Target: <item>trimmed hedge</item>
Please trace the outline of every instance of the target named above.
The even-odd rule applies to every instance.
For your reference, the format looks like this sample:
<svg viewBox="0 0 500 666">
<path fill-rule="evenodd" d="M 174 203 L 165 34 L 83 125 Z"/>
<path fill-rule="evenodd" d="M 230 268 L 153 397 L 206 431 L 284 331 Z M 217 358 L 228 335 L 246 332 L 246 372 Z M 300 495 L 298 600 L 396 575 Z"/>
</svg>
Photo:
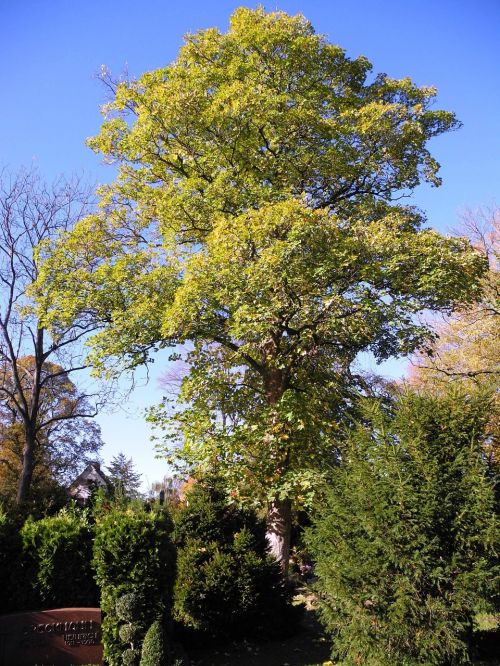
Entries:
<svg viewBox="0 0 500 666">
<path fill-rule="evenodd" d="M 93 531 L 86 514 L 82 512 L 62 510 L 58 515 L 35 521 L 28 519 L 21 530 L 23 552 L 24 580 L 28 582 L 28 594 L 23 603 L 24 607 L 41 608 L 51 608 L 77 606 L 87 606 L 94 607 L 98 605 L 99 596 L 92 569 L 92 549 Z"/>
<path fill-rule="evenodd" d="M 143 644 L 140 662 L 140 666 L 169 666 L 172 662 L 172 651 L 168 643 L 165 629 L 162 621 L 156 620 L 149 628 L 145 636 Z"/>
<path fill-rule="evenodd" d="M 107 514 L 97 519 L 93 561 L 98 585 L 101 592 L 101 606 L 104 616 L 102 624 L 104 655 L 110 666 L 121 666 L 124 650 L 127 649 L 127 663 L 137 663 L 143 638 L 147 628 L 157 619 L 168 617 L 172 599 L 172 590 L 175 573 L 175 550 L 171 540 L 172 522 L 166 511 L 148 512 L 139 508 L 125 510 L 113 509 Z M 120 639 L 120 630 L 124 621 L 140 625 L 142 632 L 139 640 L 133 643 L 133 648 L 127 646 L 128 641 Z M 132 592 L 145 601 L 137 607 L 131 608 L 128 616 L 121 607 Z"/>
</svg>

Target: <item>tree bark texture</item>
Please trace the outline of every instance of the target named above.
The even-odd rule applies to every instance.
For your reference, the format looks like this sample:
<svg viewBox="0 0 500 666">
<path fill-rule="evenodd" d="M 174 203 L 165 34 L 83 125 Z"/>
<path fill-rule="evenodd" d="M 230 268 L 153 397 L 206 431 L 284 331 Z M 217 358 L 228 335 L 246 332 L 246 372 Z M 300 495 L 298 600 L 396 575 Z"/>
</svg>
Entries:
<svg viewBox="0 0 500 666">
<path fill-rule="evenodd" d="M 269 550 L 272 555 L 280 565 L 285 580 L 288 575 L 288 570 L 291 540 L 291 523 L 292 510 L 291 500 L 284 500 L 274 499 L 268 506 L 266 535 L 269 546 Z"/>
<path fill-rule="evenodd" d="M 19 506 L 26 501 L 30 488 L 33 475 L 34 465 L 34 457 L 36 441 L 36 437 L 31 433 L 26 433 L 25 445 L 23 452 L 23 457 L 21 474 L 19 480 L 17 492 L 16 502 Z"/>
<path fill-rule="evenodd" d="M 277 498 L 268 503 L 266 534 L 270 553 L 280 565 L 284 579 L 288 577 L 288 570 L 291 540 L 292 510 L 291 500 L 287 499 L 281 500 Z M 277 406 L 286 389 L 288 377 L 286 371 L 276 368 L 274 362 L 264 376 L 265 394 L 269 406 Z M 283 452 L 283 457 L 277 463 L 276 472 L 281 475 L 285 473 L 289 463 L 289 452 Z M 269 340 L 267 346 L 268 356 L 276 356 L 278 346 L 275 341 Z"/>
</svg>

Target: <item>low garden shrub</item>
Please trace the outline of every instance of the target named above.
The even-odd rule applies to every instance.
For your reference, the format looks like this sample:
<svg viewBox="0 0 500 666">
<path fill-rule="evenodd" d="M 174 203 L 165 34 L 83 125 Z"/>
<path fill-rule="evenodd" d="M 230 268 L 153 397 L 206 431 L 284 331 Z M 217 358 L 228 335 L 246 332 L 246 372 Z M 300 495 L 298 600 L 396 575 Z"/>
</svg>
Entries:
<svg viewBox="0 0 500 666">
<path fill-rule="evenodd" d="M 156 620 L 168 617 L 172 601 L 172 590 L 175 573 L 175 549 L 171 541 L 172 523 L 168 514 L 165 510 L 148 512 L 137 506 L 128 508 L 111 508 L 108 512 L 97 517 L 93 561 L 101 597 L 101 608 L 104 614 L 102 627 L 105 658 L 111 666 L 119 666 L 123 663 L 138 664 L 143 637 L 149 626 Z M 136 631 L 139 640 L 132 641 L 124 634 L 128 629 Z M 137 625 L 131 628 L 123 629 L 126 624 Z"/>
<path fill-rule="evenodd" d="M 429 397 L 410 393 L 400 399 L 390 415 L 378 402 L 367 402 L 363 421 L 349 435 L 343 454 L 343 464 L 333 472 L 331 484 L 318 508 L 307 542 L 315 561 L 322 620 L 333 639 L 333 658 L 345 666 L 444 665 L 468 663 L 472 624 L 475 612 L 493 602 L 493 587 L 498 585 L 498 523 L 495 513 L 494 483 L 484 455 L 490 402 L 482 396 L 463 396 L 454 392 L 449 396 Z"/>
</svg>

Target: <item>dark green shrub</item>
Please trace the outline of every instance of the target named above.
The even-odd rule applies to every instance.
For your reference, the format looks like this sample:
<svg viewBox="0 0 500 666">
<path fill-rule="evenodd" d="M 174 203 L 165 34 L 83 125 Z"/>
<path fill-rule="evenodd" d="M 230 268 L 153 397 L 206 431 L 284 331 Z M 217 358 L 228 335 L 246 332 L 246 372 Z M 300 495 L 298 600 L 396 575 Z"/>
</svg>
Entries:
<svg viewBox="0 0 500 666">
<path fill-rule="evenodd" d="M 121 664 L 124 666 L 138 666 L 141 655 L 141 651 L 137 649 L 128 648 L 123 651 Z"/>
<path fill-rule="evenodd" d="M 35 521 L 27 520 L 21 530 L 23 546 L 23 561 L 26 579 L 31 586 L 32 595 L 31 599 L 34 606 L 45 608 L 79 606 L 98 606 L 98 590 L 94 580 L 92 565 L 92 551 L 93 529 L 85 512 L 77 510 L 63 510 L 58 515 Z"/>
<path fill-rule="evenodd" d="M 133 666 L 138 666 L 139 663 L 140 653 L 138 646 L 142 644 L 146 632 L 147 612 L 146 601 L 142 594 L 133 591 L 118 598 L 115 604 L 115 611 L 117 620 L 126 623 L 119 626 L 118 635 L 125 648 L 122 652 L 122 661 Z"/>
<path fill-rule="evenodd" d="M 279 567 L 267 554 L 264 524 L 250 511 L 239 511 L 236 507 L 227 505 L 224 494 L 217 481 L 210 479 L 195 485 L 188 497 L 187 505 L 176 514 L 175 535 L 179 547 L 177 575 L 174 593 L 174 618 L 184 627 L 208 637 L 249 636 L 276 634 L 293 625 L 292 611 L 282 581 Z"/>
<path fill-rule="evenodd" d="M 377 403 L 367 403 L 363 423 L 350 434 L 343 454 L 344 464 L 336 470 L 308 536 L 308 545 L 315 559 L 322 620 L 333 638 L 333 656 L 345 665 L 389 666 L 446 665 L 467 663 L 473 617 L 477 609 L 491 601 L 490 581 L 498 581 L 498 567 L 493 556 L 499 545 L 493 485 L 483 453 L 489 402 L 480 396 L 474 397 L 455 394 L 438 398 L 410 394 L 399 399 L 391 416 Z"/>
<path fill-rule="evenodd" d="M 101 594 L 101 608 L 104 614 L 102 627 L 105 658 L 111 666 L 121 666 L 126 641 L 120 639 L 120 625 L 124 622 L 142 626 L 142 636 L 155 619 L 168 615 L 172 600 L 172 589 L 175 572 L 175 550 L 171 541 L 172 522 L 165 511 L 147 512 L 137 507 L 127 509 L 113 508 L 107 513 L 97 517 L 94 547 L 94 563 L 96 578 Z M 133 642 L 134 650 L 140 650 L 141 641 Z M 128 653 L 127 659 L 132 659 L 133 655 Z"/>
<path fill-rule="evenodd" d="M 144 617 L 146 613 L 146 601 L 142 593 L 138 592 L 131 592 L 122 595 L 116 600 L 115 607 L 116 617 L 123 622 L 140 622 Z"/>
<path fill-rule="evenodd" d="M 126 644 L 133 644 L 137 643 L 142 639 L 143 635 L 143 628 L 141 625 L 130 622 L 127 624 L 123 624 L 119 629 L 119 636 L 121 641 Z"/>
<path fill-rule="evenodd" d="M 234 533 L 246 528 L 252 533 L 259 549 L 266 549 L 265 528 L 263 521 L 258 520 L 254 511 L 241 509 L 233 505 L 228 504 L 225 490 L 222 484 L 217 478 L 209 477 L 206 479 L 195 483 L 188 494 L 187 504 L 175 513 L 174 539 L 177 546 L 181 547 L 190 539 L 194 538 L 209 542 L 232 544 Z"/>
<path fill-rule="evenodd" d="M 27 599 L 23 599 L 23 589 L 26 585 L 21 564 L 22 552 L 22 542 L 19 521 L 14 518 L 7 512 L 0 509 L 0 613 L 7 613 L 22 609 Z"/>
<path fill-rule="evenodd" d="M 172 652 L 169 645 L 165 629 L 161 621 L 157 620 L 149 627 L 143 642 L 141 655 L 140 666 L 169 666 L 172 662 Z"/>
</svg>

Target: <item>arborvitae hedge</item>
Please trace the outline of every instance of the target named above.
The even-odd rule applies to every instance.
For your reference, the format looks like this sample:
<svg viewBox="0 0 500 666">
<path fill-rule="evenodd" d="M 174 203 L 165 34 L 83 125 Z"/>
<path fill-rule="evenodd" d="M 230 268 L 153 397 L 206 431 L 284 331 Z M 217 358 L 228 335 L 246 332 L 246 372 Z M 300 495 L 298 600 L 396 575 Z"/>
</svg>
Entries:
<svg viewBox="0 0 500 666">
<path fill-rule="evenodd" d="M 333 640 L 333 655 L 342 665 L 391 666 L 443 665 L 467 663 L 472 621 L 476 611 L 492 602 L 495 583 L 498 591 L 498 562 L 499 542 L 493 483 L 483 452 L 490 403 L 484 396 L 468 397 L 456 393 L 443 397 L 428 397 L 410 393 L 401 398 L 389 416 L 378 402 L 366 403 L 363 422 L 352 432 L 344 449 L 342 466 L 334 472 L 323 502 L 319 502 L 314 526 L 308 533 L 308 545 L 315 559 L 322 619 Z"/>
<path fill-rule="evenodd" d="M 92 560 L 92 548 L 93 530 L 86 513 L 76 510 L 63 510 L 58 515 L 35 521 L 28 519 L 21 530 L 23 549 L 24 584 L 29 590 L 30 603 L 24 600 L 24 607 L 39 608 L 76 607 L 80 606 L 97 607 L 99 596 L 91 564 Z"/>
<path fill-rule="evenodd" d="M 120 638 L 119 633 L 123 622 L 117 614 L 117 601 L 132 592 L 138 595 L 145 601 L 133 621 L 141 624 L 143 631 L 141 639 L 134 647 L 137 662 L 143 637 L 148 627 L 157 619 L 168 615 L 172 600 L 172 589 L 175 572 L 175 551 L 171 539 L 172 524 L 169 515 L 164 511 L 147 512 L 139 508 L 115 509 L 97 519 L 93 561 L 96 573 L 96 578 L 101 594 L 101 608 L 104 614 L 102 628 L 103 634 L 104 654 L 110 666 L 121 666 L 123 650 L 130 649 Z M 127 653 L 127 659 L 133 659 L 132 653 Z"/>
</svg>

